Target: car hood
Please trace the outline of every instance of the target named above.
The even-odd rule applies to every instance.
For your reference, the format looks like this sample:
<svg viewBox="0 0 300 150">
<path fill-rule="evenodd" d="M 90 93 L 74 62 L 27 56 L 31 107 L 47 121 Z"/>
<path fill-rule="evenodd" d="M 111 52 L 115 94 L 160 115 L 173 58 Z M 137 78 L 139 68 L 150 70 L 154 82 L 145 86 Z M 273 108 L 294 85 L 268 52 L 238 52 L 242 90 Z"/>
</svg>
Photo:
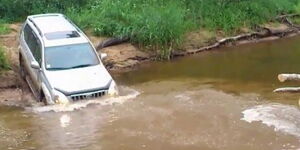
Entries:
<svg viewBox="0 0 300 150">
<path fill-rule="evenodd" d="M 48 79 L 48 80 L 53 87 L 57 90 L 67 95 L 88 91 L 100 89 L 107 89 L 109 86 L 112 80 L 112 78 L 106 69 L 103 65 L 97 65 L 95 66 L 87 67 L 83 68 L 71 69 L 67 70 L 49 71 L 45 72 L 45 74 Z"/>
</svg>

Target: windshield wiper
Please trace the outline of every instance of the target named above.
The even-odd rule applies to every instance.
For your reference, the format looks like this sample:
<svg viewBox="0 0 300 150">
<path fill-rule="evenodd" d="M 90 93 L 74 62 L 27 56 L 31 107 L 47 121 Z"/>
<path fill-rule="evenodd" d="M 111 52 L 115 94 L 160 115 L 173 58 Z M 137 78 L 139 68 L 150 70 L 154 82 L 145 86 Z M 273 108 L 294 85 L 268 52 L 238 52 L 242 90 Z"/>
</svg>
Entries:
<svg viewBox="0 0 300 150">
<path fill-rule="evenodd" d="M 81 68 L 85 67 L 92 66 L 92 64 L 83 64 L 85 65 L 80 65 L 72 67 L 59 67 L 51 68 L 47 68 L 47 70 L 66 70 L 70 69 Z"/>
<path fill-rule="evenodd" d="M 70 68 L 57 67 L 55 68 L 47 68 L 47 70 L 65 70 Z"/>
<path fill-rule="evenodd" d="M 92 64 L 83 64 L 85 65 L 80 65 L 72 67 L 70 67 L 74 69 L 75 68 L 81 68 L 85 67 L 92 66 Z"/>
</svg>

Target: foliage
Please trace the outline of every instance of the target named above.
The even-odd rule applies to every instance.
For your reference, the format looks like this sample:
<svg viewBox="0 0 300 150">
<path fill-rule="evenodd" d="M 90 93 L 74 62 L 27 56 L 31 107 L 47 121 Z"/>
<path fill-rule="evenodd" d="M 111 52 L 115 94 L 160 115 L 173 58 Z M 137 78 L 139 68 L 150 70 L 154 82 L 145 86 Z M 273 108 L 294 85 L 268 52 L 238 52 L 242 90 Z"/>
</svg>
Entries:
<svg viewBox="0 0 300 150">
<path fill-rule="evenodd" d="M 295 11 L 296 13 L 300 13 L 300 2 L 298 2 L 298 3 L 295 7 Z"/>
<path fill-rule="evenodd" d="M 59 12 L 63 13 L 69 8 L 78 8 L 83 6 L 89 3 L 91 1 L 87 0 L 0 0 L 0 18 L 4 18 L 11 21 L 15 21 L 17 20 L 24 19 L 24 17 L 33 14 L 45 13 L 52 12 Z"/>
<path fill-rule="evenodd" d="M 118 37 L 127 36 L 134 42 L 150 47 L 161 49 L 161 55 L 169 55 L 171 47 L 175 47 L 179 44 L 184 34 L 192 30 L 199 30 L 199 28 L 204 28 L 213 31 L 221 30 L 227 33 L 232 33 L 243 27 L 250 27 L 256 24 L 260 24 L 269 21 L 279 14 L 295 12 L 300 12 L 300 0 L 73 0 L 72 2 L 69 0 L 41 0 L 37 1 L 27 0 L 0 0 L 0 17 L 6 18 L 10 20 L 15 20 L 22 16 L 39 13 L 52 12 L 59 12 L 67 14 L 77 24 L 82 28 L 87 28 L 92 29 L 96 35 L 101 35 Z"/>
<path fill-rule="evenodd" d="M 3 23 L 3 25 L 0 21 L 0 35 L 4 34 L 8 34 L 10 31 L 10 30 L 8 26 L 8 25 Z"/>
<path fill-rule="evenodd" d="M 288 13 L 293 11 L 296 4 L 298 0 L 195 0 L 189 1 L 191 0 L 184 0 L 189 12 L 188 16 L 194 20 L 199 24 L 204 27 L 214 30 L 223 30 L 229 32 L 242 26 L 249 26 L 262 23 L 274 18 L 277 15 L 281 13 Z"/>
<path fill-rule="evenodd" d="M 10 68 L 5 54 L 4 50 L 0 45 L 0 71 L 3 70 L 8 70 Z"/>
<path fill-rule="evenodd" d="M 157 47 L 157 45 L 163 46 L 161 53 L 166 55 L 166 49 L 171 49 L 167 46 L 175 46 L 179 44 L 184 33 L 194 29 L 205 28 L 213 31 L 220 30 L 224 31 L 228 33 L 233 32 L 241 27 L 249 27 L 253 25 L 263 23 L 269 21 L 279 14 L 293 12 L 299 0 L 175 0 L 99 0 L 93 2 L 83 11 L 75 16 L 71 14 L 71 18 L 82 27 L 86 27 L 94 29 L 94 33 L 98 35 L 117 36 L 127 36 L 131 37 L 132 41 L 145 45 Z"/>
</svg>

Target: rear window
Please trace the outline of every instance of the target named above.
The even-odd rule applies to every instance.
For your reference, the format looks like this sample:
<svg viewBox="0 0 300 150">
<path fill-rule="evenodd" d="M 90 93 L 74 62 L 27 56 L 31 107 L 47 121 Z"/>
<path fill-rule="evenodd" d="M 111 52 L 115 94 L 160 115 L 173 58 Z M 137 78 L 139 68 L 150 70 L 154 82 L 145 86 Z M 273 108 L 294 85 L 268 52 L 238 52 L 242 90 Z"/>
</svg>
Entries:
<svg viewBox="0 0 300 150">
<path fill-rule="evenodd" d="M 68 38 L 73 38 L 80 37 L 79 33 L 76 31 L 59 31 L 61 32 L 56 32 L 46 33 L 44 34 L 46 38 L 46 39 L 51 40 L 63 39 Z"/>
</svg>

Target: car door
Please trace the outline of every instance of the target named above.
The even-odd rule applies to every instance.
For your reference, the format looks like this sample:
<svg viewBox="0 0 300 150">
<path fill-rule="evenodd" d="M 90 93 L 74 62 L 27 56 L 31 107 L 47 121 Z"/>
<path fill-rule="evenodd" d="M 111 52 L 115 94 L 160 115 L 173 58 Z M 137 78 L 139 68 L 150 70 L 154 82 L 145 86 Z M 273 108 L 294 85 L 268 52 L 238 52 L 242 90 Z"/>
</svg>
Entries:
<svg viewBox="0 0 300 150">
<path fill-rule="evenodd" d="M 40 69 L 37 69 L 31 68 L 31 62 L 33 61 L 37 61 L 40 65 L 41 66 L 42 59 L 41 54 L 42 49 L 40 40 L 39 39 L 32 29 L 27 23 L 24 28 L 24 39 L 26 44 L 25 48 L 26 48 L 25 56 L 27 61 L 26 62 L 26 66 L 28 66 L 28 74 L 30 78 L 31 81 L 29 81 L 32 87 L 30 88 L 35 88 L 35 90 L 39 90 L 40 86 L 39 85 L 39 80 Z"/>
</svg>

